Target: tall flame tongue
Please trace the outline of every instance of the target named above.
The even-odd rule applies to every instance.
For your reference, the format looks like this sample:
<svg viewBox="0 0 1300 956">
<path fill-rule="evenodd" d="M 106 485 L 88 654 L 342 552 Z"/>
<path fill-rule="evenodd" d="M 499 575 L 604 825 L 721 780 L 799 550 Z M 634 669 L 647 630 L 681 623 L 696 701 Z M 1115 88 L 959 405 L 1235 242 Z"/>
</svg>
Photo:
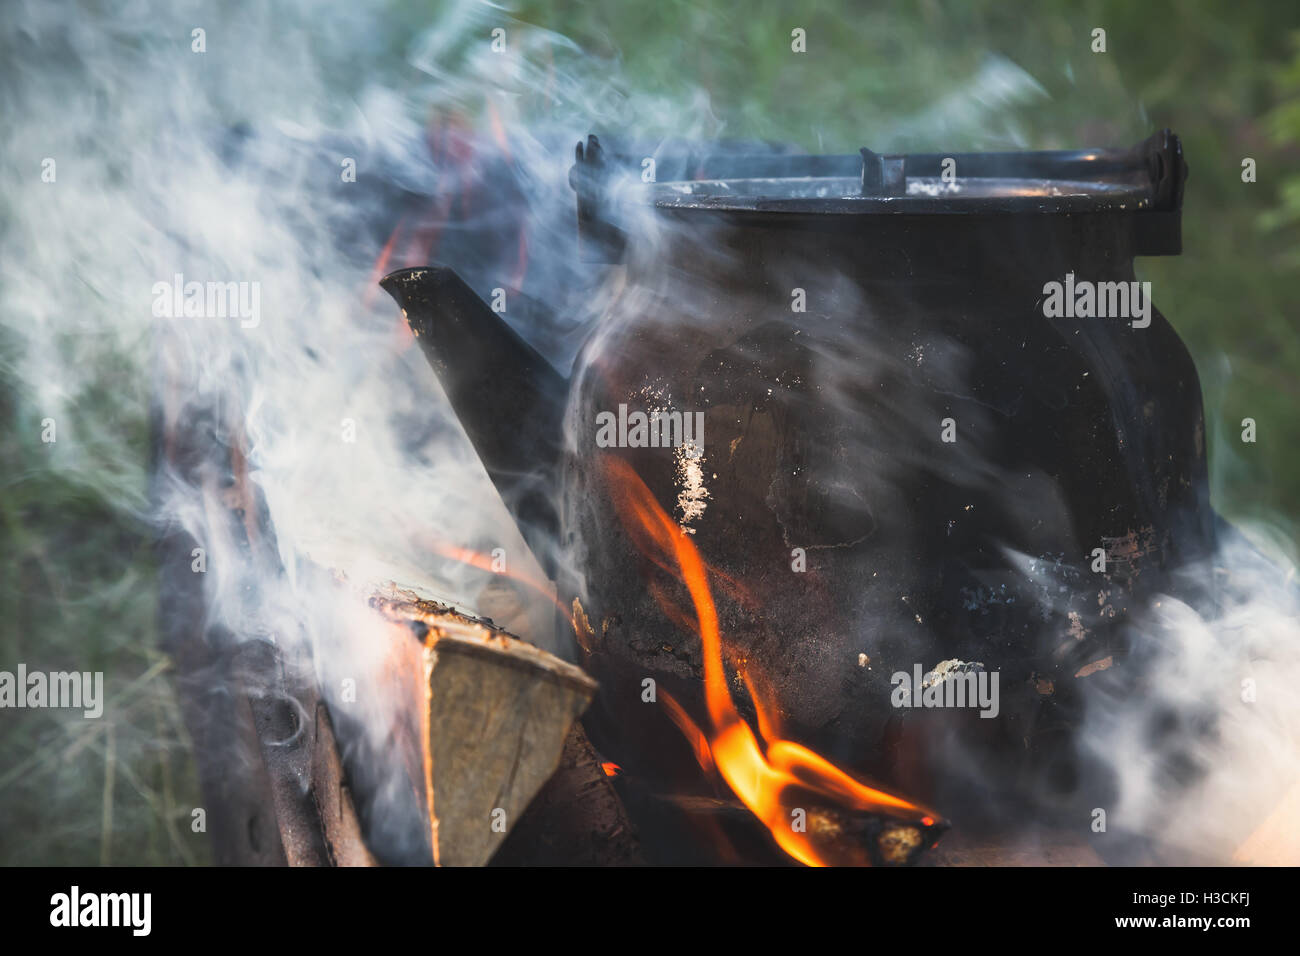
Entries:
<svg viewBox="0 0 1300 956">
<path fill-rule="evenodd" d="M 725 677 L 718 617 L 709 584 L 709 570 L 690 537 L 664 511 L 636 472 L 623 460 L 607 454 L 601 462 L 619 517 L 638 548 L 660 567 L 682 581 L 691 595 L 703 648 L 704 684 L 709 726 L 707 732 L 697 727 L 678 703 L 664 694 L 667 712 L 694 747 L 703 768 L 716 770 L 734 793 L 766 827 L 783 851 L 809 866 L 911 862 L 924 849 L 933 846 L 944 827 L 934 814 L 903 798 L 869 787 L 806 747 L 786 739 L 760 739 L 735 708 Z M 772 732 L 763 707 L 756 697 L 765 738 Z M 683 617 L 675 607 L 664 607 L 675 620 Z M 662 605 L 669 601 L 664 590 L 657 590 Z"/>
</svg>

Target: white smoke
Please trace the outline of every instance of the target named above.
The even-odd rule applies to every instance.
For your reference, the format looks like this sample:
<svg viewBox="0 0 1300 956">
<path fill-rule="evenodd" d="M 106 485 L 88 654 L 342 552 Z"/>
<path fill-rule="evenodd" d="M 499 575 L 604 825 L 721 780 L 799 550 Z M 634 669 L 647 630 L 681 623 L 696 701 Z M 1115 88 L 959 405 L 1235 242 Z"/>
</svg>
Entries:
<svg viewBox="0 0 1300 956">
<path fill-rule="evenodd" d="M 1300 677 L 1300 601 L 1293 554 L 1266 545 L 1267 533 L 1255 536 L 1267 550 L 1259 549 L 1242 534 L 1224 526 L 1214 561 L 1182 569 L 1178 582 L 1200 607 L 1168 596 L 1153 598 L 1131 627 L 1133 653 L 1128 665 L 1143 669 L 1139 686 L 1117 693 L 1103 681 L 1092 686 L 1082 739 L 1112 772 L 1116 787 L 1114 804 L 1106 806 L 1108 828 L 1148 840 L 1157 861 L 1284 864 L 1300 863 L 1300 835 L 1295 788 L 1300 785 L 1300 698 L 1294 692 Z"/>
<path fill-rule="evenodd" d="M 57 465 L 153 523 L 180 522 L 206 549 L 216 615 L 235 605 L 221 597 L 239 563 L 188 486 L 175 481 L 157 514 L 146 497 L 147 437 L 141 432 L 151 395 L 165 389 L 170 402 L 225 409 L 221 427 L 241 432 L 253 480 L 264 495 L 292 591 L 296 563 L 304 559 L 342 571 L 358 584 L 388 578 L 435 585 L 445 598 L 471 603 L 483 582 L 442 562 L 432 567 L 422 534 L 461 544 L 490 539 L 529 559 L 438 393 L 425 361 L 403 336 L 393 302 L 369 286 L 383 236 L 368 227 L 368 218 L 395 210 L 378 208 L 375 180 L 427 193 L 441 175 L 423 146 L 423 124 L 431 105 L 454 105 L 465 89 L 420 82 L 420 72 L 407 68 L 407 90 L 361 65 L 382 63 L 388 38 L 381 10 L 313 3 L 275 5 L 123 4 L 108 16 L 80 16 L 48 4 L 7 4 L 4 175 L 8 183 L 0 311 L 18 346 L 9 373 L 26 385 L 27 416 L 57 423 Z M 236 317 L 154 317 L 152 288 L 179 273 L 188 281 L 241 283 L 261 293 L 261 321 L 246 329 Z M 461 3 L 429 35 L 465 45 L 466 34 L 482 34 L 485 58 L 489 14 L 509 24 L 506 12 Z M 341 163 L 356 161 L 358 184 L 343 182 Z M 45 159 L 52 160 L 53 182 L 41 180 Z"/>
<path fill-rule="evenodd" d="M 511 94 L 537 79 L 526 48 L 501 57 L 489 48 L 494 24 L 522 37 L 508 11 L 480 3 L 451 3 L 410 42 L 411 62 L 390 62 L 395 28 L 380 7 L 307 1 L 272 5 L 127 2 L 106 10 L 34 2 L 5 4 L 0 21 L 0 111 L 4 116 L 0 308 L 6 340 L 3 373 L 19 391 L 18 421 L 36 431 L 52 421 L 51 465 L 152 528 L 182 528 L 203 549 L 209 621 L 239 639 L 306 640 L 328 657 L 317 666 L 332 679 L 351 676 L 363 685 L 358 705 L 380 740 L 393 716 L 382 706 L 366 706 L 366 682 L 378 679 L 384 630 L 340 597 L 335 570 L 359 591 L 391 579 L 478 612 L 490 574 L 436 556 L 429 542 L 507 551 L 511 569 L 541 576 L 389 298 L 374 286 L 374 264 L 388 233 L 410 206 L 426 210 L 451 171 L 433 159 L 426 137 L 431 111 L 463 112 L 471 126 L 492 98 L 510 129 L 517 176 L 536 190 L 558 229 L 572 226 L 566 155 L 530 139 L 510 112 Z M 164 466 L 150 495 L 150 407 L 156 399 L 181 420 L 185 443 L 238 447 L 247 458 L 248 481 L 261 493 L 283 575 L 252 561 L 229 513 L 256 503 L 227 498 L 232 475 L 213 474 L 206 488 Z M 260 295 L 259 322 L 218 315 L 158 316 L 154 288 L 178 275 L 198 283 L 235 283 Z M 556 647 L 552 609 L 524 592 L 511 624 L 541 646 Z M 470 50 L 452 65 L 449 50 Z M 343 176 L 350 159 L 357 182 Z"/>
</svg>

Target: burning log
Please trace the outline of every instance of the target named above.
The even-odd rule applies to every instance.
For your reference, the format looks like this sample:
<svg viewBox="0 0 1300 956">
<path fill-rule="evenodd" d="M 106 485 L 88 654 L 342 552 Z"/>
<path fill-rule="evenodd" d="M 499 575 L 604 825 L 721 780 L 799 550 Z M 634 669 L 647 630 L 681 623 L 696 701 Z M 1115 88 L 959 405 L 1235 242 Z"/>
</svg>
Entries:
<svg viewBox="0 0 1300 956">
<path fill-rule="evenodd" d="M 540 788 L 557 769 L 571 727 L 593 698 L 597 684 L 580 669 L 476 619 L 466 617 L 445 606 L 395 588 L 389 593 L 372 597 L 370 605 L 421 639 L 398 651 L 411 667 L 417 658 L 426 682 L 421 706 L 425 795 L 431 827 L 434 862 L 439 865 L 483 865 L 489 860 Z"/>
<path fill-rule="evenodd" d="M 346 782 L 330 718 L 318 691 L 315 664 L 297 643 L 280 647 L 272 640 L 239 641 L 208 613 L 202 575 L 193 566 L 199 543 L 180 526 L 172 526 L 158 540 L 160 576 L 160 625 L 164 646 L 173 658 L 181 710 L 194 742 L 207 826 L 213 841 L 215 862 L 225 865 L 374 865 L 363 840 L 351 792 Z M 222 428 L 223 412 L 182 403 L 176 382 L 169 380 L 154 408 L 155 496 L 161 496 L 168 480 L 184 484 L 213 513 L 215 526 L 230 536 L 231 548 L 256 573 L 273 574 L 281 570 L 260 497 L 250 480 L 238 431 Z"/>
<path fill-rule="evenodd" d="M 609 764 L 603 762 L 586 735 L 581 722 L 576 722 L 567 737 L 559 768 L 541 789 L 505 843 L 493 858 L 493 865 L 629 866 L 645 864 L 637 832 L 610 778 Z"/>
<path fill-rule="evenodd" d="M 810 799 L 796 801 L 804 805 L 793 809 L 803 811 L 791 820 L 804 834 L 812 853 L 817 859 L 836 866 L 869 866 L 888 867 L 917 865 L 929 850 L 933 850 L 947 827 L 946 822 L 930 820 L 926 823 L 882 813 L 843 808 Z M 749 809 L 739 801 L 692 795 L 664 795 L 656 798 L 688 817 L 712 817 L 733 827 L 753 827 L 755 818 Z"/>
<path fill-rule="evenodd" d="M 315 685 L 315 669 L 305 655 L 287 654 L 269 643 L 256 641 L 244 644 L 234 652 L 234 673 L 246 698 L 266 774 L 267 788 L 287 865 L 293 866 L 372 866 L 376 863 L 362 839 L 361 828 L 345 778 L 331 719 Z"/>
<path fill-rule="evenodd" d="M 212 619 L 205 606 L 204 576 L 192 570 L 198 542 L 177 526 L 159 540 L 164 644 L 176 660 L 181 704 L 193 738 L 217 862 L 238 865 L 373 865 L 335 731 L 321 688 L 326 676 L 301 638 L 241 640 Z M 432 859 L 447 865 L 485 864 L 559 763 L 567 734 L 597 687 L 582 671 L 487 624 L 411 594 L 394 591 L 373 598 L 371 605 L 400 626 L 395 646 L 396 682 L 388 687 L 405 719 L 425 732 L 395 737 L 397 757 L 406 756 L 405 772 L 426 801 L 432 832 Z M 185 484 L 212 513 L 213 527 L 226 534 L 250 585 L 283 573 L 263 501 L 249 476 L 238 429 L 213 426 L 236 413 L 182 405 L 169 389 L 159 396 L 154 431 L 159 495 L 168 480 Z M 243 589 L 256 602 L 256 587 Z"/>
</svg>

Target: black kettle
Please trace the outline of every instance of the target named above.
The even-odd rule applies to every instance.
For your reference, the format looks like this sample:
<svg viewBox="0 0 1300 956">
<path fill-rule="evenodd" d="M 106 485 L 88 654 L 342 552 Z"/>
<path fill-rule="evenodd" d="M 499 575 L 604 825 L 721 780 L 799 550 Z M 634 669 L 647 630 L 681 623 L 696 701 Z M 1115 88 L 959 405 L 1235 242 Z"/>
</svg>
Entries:
<svg viewBox="0 0 1300 956">
<path fill-rule="evenodd" d="M 1165 130 L 1130 149 L 888 156 L 737 155 L 699 147 L 657 156 L 651 182 L 640 155 L 580 143 L 572 173 L 583 254 L 608 270 L 603 312 L 568 378 L 558 373 L 449 269 L 435 265 L 388 274 L 381 284 L 396 299 L 494 482 L 538 553 L 546 555 L 602 693 L 586 724 L 596 742 L 622 765 L 650 776 L 682 773 L 672 725 L 644 705 L 648 679 L 697 717 L 705 712 L 700 624 L 688 583 L 653 550 L 621 507 L 634 480 L 687 536 L 709 573 L 731 690 L 742 714 L 766 710 L 785 733 L 855 771 L 915 792 L 941 793 L 934 778 L 965 773 L 964 755 L 979 754 L 979 777 L 1069 790 L 1079 778 L 1071 735 L 1083 709 L 1082 681 L 1125 680 L 1130 615 L 1151 594 L 1178 591 L 1177 571 L 1213 551 L 1217 520 L 1209 505 L 1200 385 L 1189 354 L 1134 272 L 1134 256 L 1178 254 L 1185 165 L 1177 137 Z M 937 673 L 998 674 L 996 706 L 927 709 L 922 696 Z"/>
</svg>

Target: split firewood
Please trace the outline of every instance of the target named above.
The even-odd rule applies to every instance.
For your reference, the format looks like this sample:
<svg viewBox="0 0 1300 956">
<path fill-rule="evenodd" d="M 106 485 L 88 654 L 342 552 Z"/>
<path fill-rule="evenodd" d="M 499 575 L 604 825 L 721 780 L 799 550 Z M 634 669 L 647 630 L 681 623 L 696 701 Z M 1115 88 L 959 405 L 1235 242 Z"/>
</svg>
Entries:
<svg viewBox="0 0 1300 956">
<path fill-rule="evenodd" d="M 447 866 L 478 866 L 487 863 L 539 789 L 557 769 L 568 731 L 593 698 L 597 684 L 580 669 L 481 621 L 407 591 L 393 588 L 370 599 L 371 606 L 418 637 L 402 655 L 418 658 L 423 676 L 422 722 L 424 781 L 435 864 Z"/>
<path fill-rule="evenodd" d="M 203 580 L 190 564 L 200 542 L 175 525 L 159 541 L 161 586 L 160 629 L 174 659 L 182 711 L 191 734 L 217 862 L 240 865 L 371 865 L 376 861 L 362 838 L 362 823 L 335 735 L 347 736 L 346 711 L 330 715 L 320 692 L 328 660 L 318 660 L 293 634 L 252 641 L 224 630 L 206 605 Z M 416 801 L 428 799 L 428 811 L 413 819 L 433 821 L 433 859 L 444 864 L 484 864 L 557 765 L 568 729 L 594 696 L 595 684 L 582 671 L 453 609 L 393 589 L 374 603 L 402 627 L 392 649 L 394 669 L 378 676 L 400 715 L 384 758 L 398 762 L 411 781 Z M 284 574 L 264 498 L 250 476 L 236 403 L 207 406 L 187 399 L 178 339 L 160 341 L 159 379 L 152 424 L 157 468 L 153 492 L 161 507 L 174 482 L 182 482 L 207 511 L 210 527 L 252 585 Z M 510 589 L 498 585 L 488 594 L 490 606 L 510 609 Z M 246 599 L 256 603 L 261 587 L 243 588 Z M 411 859 L 430 858 L 416 846 Z"/>
</svg>

